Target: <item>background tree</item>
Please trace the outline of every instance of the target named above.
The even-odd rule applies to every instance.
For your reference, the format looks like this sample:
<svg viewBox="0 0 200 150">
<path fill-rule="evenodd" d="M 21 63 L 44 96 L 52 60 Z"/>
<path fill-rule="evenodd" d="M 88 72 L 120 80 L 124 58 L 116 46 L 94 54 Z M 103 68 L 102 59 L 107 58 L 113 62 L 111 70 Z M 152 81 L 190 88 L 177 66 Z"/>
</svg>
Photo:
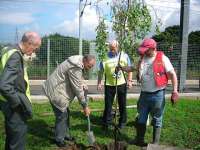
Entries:
<svg viewBox="0 0 200 150">
<path fill-rule="evenodd" d="M 175 43 L 179 43 L 180 33 L 180 26 L 178 25 L 173 25 L 175 26 L 170 26 L 164 29 L 166 30 L 164 32 L 160 32 L 160 33 L 153 36 L 152 38 L 154 38 L 157 42 L 162 43 L 172 44 Z"/>
<path fill-rule="evenodd" d="M 174 61 L 174 64 L 177 64 L 177 67 L 179 67 L 179 63 L 178 65 L 181 55 L 181 51 L 180 36 L 180 26 L 178 25 L 173 25 L 175 26 L 170 26 L 165 29 L 165 31 L 164 31 L 159 34 L 154 35 L 152 38 L 153 38 L 159 43 L 158 46 L 160 50 L 164 51 L 167 56 L 169 56 L 172 61 Z M 200 31 L 194 31 L 190 33 L 189 32 L 188 43 L 188 68 L 192 70 L 193 68 L 197 68 L 195 69 L 200 68 Z"/>
<path fill-rule="evenodd" d="M 55 67 L 58 64 L 62 62 L 72 55 L 78 55 L 79 51 L 79 39 L 77 38 L 60 35 L 61 34 L 56 33 L 42 38 L 42 43 L 38 57 L 39 57 L 38 62 L 39 63 L 47 63 L 47 41 L 49 38 L 50 42 L 50 54 L 51 66 Z M 89 41 L 83 40 L 83 54 L 88 54 L 89 52 Z"/>
<path fill-rule="evenodd" d="M 151 21 L 151 17 L 146 5 L 137 1 L 132 1 L 130 4 L 130 1 L 128 1 L 120 0 L 115 2 L 112 7 L 113 17 L 113 29 L 115 32 L 120 45 L 120 49 L 126 52 L 131 56 L 133 60 L 136 55 L 136 49 L 138 46 L 138 41 L 144 38 L 146 34 L 150 31 L 152 22 Z"/>
<path fill-rule="evenodd" d="M 162 33 L 161 31 L 160 33 L 153 36 L 151 37 L 154 38 L 157 42 L 162 43 L 172 44 L 175 43 L 180 43 L 179 38 L 180 40 L 180 26 L 178 25 L 173 25 L 175 26 L 170 26 L 166 28 L 165 29 Z M 189 39 L 188 37 L 189 43 L 190 44 L 200 44 L 200 31 L 191 31 L 193 32 L 189 33 Z"/>
<path fill-rule="evenodd" d="M 189 36 L 189 44 L 200 44 L 200 31 L 194 31 L 190 33 Z"/>
<path fill-rule="evenodd" d="M 57 33 L 52 35 L 44 36 L 42 39 L 42 44 L 40 48 L 39 54 L 37 55 L 38 59 L 34 60 L 28 71 L 30 75 L 34 75 L 34 79 L 35 78 L 45 79 L 47 74 L 47 56 L 48 38 L 50 42 L 50 50 L 49 48 L 50 54 L 50 60 L 49 64 L 50 68 L 50 73 L 55 69 L 57 65 L 64 61 L 69 57 L 73 55 L 78 55 L 79 53 L 79 39 L 77 38 L 64 36 Z M 83 54 L 88 54 L 89 52 L 89 41 L 83 40 Z"/>
<path fill-rule="evenodd" d="M 96 29 L 96 34 L 97 32 L 96 39 L 96 53 L 97 51 L 99 61 L 102 61 L 105 57 L 106 53 L 108 49 L 107 45 L 106 44 L 106 43 L 108 36 L 107 28 L 105 24 L 105 20 L 104 18 L 100 18 L 99 20 L 99 24 Z"/>
</svg>

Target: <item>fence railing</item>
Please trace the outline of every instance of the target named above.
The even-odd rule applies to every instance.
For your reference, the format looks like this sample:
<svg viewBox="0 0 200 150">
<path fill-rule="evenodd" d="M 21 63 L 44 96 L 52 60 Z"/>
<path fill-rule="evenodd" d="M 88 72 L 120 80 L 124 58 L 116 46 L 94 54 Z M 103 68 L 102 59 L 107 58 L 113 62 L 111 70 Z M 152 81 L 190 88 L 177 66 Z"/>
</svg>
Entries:
<svg viewBox="0 0 200 150">
<path fill-rule="evenodd" d="M 70 37 L 65 37 L 67 38 L 57 39 L 48 39 L 43 38 L 42 44 L 39 52 L 37 55 L 37 59 L 33 61 L 31 66 L 30 66 L 28 71 L 30 79 L 46 79 L 48 75 L 52 73 L 52 72 L 56 67 L 59 64 L 65 60 L 70 56 L 79 54 L 79 43 L 78 39 Z M 199 80 L 200 76 L 200 44 L 196 45 L 188 45 L 187 71 L 186 79 L 190 80 Z M 171 45 L 167 44 L 159 44 L 157 49 L 164 51 L 164 52 L 170 59 L 177 73 L 180 71 L 181 49 L 181 45 L 179 44 L 175 44 Z M 88 53 L 97 55 L 96 54 L 95 49 L 95 44 L 94 42 L 84 41 L 83 39 L 83 54 L 88 54 Z M 94 67 L 93 72 L 92 71 L 93 76 L 87 76 L 87 79 L 96 79 L 97 68 L 98 62 L 95 69 Z"/>
</svg>

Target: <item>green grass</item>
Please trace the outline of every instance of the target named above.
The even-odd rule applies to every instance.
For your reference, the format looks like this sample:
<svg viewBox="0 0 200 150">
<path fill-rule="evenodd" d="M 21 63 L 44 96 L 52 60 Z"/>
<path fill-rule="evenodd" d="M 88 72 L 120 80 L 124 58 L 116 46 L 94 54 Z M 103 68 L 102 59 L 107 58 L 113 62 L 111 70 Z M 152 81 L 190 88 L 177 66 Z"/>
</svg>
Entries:
<svg viewBox="0 0 200 150">
<path fill-rule="evenodd" d="M 200 101 L 196 100 L 186 100 L 182 99 L 174 108 L 167 100 L 166 106 L 161 137 L 161 144 L 175 146 L 182 148 L 187 148 L 200 149 Z M 55 145 L 52 141 L 54 136 L 54 121 L 55 119 L 51 107 L 49 103 L 43 104 L 33 104 L 34 118 L 28 122 L 29 126 L 29 129 L 27 137 L 27 142 L 26 144 L 27 150 L 53 150 L 57 149 Z M 71 112 L 71 119 L 70 117 L 71 125 L 71 134 L 76 138 L 77 142 L 86 145 L 88 144 L 86 130 L 87 132 L 87 120 L 85 116 L 80 112 L 81 108 L 77 102 L 73 102 L 70 108 Z M 107 144 L 113 141 L 113 132 L 111 128 L 108 132 L 101 129 L 101 120 L 102 112 L 92 112 L 91 116 L 92 128 L 96 138 L 96 141 L 101 144 Z M 132 126 L 132 123 L 135 117 L 136 109 L 128 109 L 128 122 L 126 127 L 121 131 L 120 140 L 128 141 L 134 138 L 135 134 L 135 130 Z M 4 123 L 2 113 L 0 113 L 0 150 L 4 150 L 4 142 L 5 138 Z M 99 101 L 90 102 L 90 108 L 103 108 L 105 102 Z M 152 127 L 149 125 L 145 138 L 146 142 L 151 142 L 152 136 Z M 128 148 L 130 150 L 139 150 L 140 148 L 135 146 L 129 145 Z M 136 104 L 136 100 L 132 99 L 128 101 L 128 105 Z"/>
</svg>

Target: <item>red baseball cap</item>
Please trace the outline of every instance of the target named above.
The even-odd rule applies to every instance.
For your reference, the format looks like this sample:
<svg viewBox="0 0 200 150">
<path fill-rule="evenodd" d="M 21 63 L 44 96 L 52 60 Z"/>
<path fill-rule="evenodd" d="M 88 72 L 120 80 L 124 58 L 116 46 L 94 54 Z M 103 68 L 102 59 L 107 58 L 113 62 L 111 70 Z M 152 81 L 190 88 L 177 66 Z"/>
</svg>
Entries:
<svg viewBox="0 0 200 150">
<path fill-rule="evenodd" d="M 151 39 L 147 38 L 149 39 L 144 39 L 138 50 L 138 51 L 140 55 L 144 55 L 145 52 L 150 48 L 155 49 L 157 46 L 157 44 L 155 40 L 153 39 Z"/>
</svg>

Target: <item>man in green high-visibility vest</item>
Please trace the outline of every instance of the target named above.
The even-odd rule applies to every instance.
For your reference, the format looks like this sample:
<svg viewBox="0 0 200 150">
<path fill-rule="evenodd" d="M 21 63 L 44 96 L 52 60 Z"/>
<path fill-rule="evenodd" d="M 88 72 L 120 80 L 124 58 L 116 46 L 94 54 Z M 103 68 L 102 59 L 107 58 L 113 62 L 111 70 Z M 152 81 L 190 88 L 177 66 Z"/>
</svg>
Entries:
<svg viewBox="0 0 200 150">
<path fill-rule="evenodd" d="M 25 150 L 25 137 L 27 130 L 27 125 L 26 120 L 32 117 L 32 109 L 30 97 L 30 93 L 29 82 L 27 72 L 27 67 L 26 58 L 32 55 L 37 51 L 41 44 L 41 39 L 39 35 L 35 32 L 28 31 L 24 34 L 20 43 L 15 46 L 11 47 L 7 47 L 3 48 L 0 52 L 0 107 L 4 115 L 5 119 L 5 127 L 6 135 L 5 150 Z"/>
<path fill-rule="evenodd" d="M 117 98 L 119 107 L 119 114 L 120 116 L 118 122 L 118 128 L 120 128 L 121 129 L 125 127 L 127 119 L 126 105 L 127 85 L 130 89 L 132 86 L 132 73 L 125 74 L 121 71 L 116 72 L 115 70 L 118 65 L 125 66 L 131 66 L 131 62 L 129 56 L 123 51 L 119 51 L 119 45 L 118 41 L 114 40 L 109 44 L 109 51 L 104 59 L 99 65 L 98 79 L 97 88 L 98 90 L 102 90 L 103 86 L 102 85 L 102 79 L 104 74 L 105 80 L 104 84 L 105 94 L 105 103 L 103 115 L 102 120 L 103 128 L 108 129 L 111 124 L 112 126 L 112 107 L 114 100 L 115 95 L 117 94 Z"/>
</svg>

